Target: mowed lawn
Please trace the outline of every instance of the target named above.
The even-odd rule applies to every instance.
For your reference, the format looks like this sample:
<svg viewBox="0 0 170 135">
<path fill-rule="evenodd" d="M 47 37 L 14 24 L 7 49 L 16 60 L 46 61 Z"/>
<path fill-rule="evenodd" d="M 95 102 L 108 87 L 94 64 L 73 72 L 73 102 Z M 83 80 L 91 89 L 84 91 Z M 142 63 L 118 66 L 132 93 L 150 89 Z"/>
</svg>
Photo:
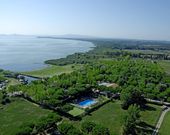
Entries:
<svg viewBox="0 0 170 135">
<path fill-rule="evenodd" d="M 169 112 L 165 115 L 164 120 L 160 129 L 159 134 L 162 135 L 169 135 L 170 133 L 170 112 Z"/>
<path fill-rule="evenodd" d="M 126 111 L 121 109 L 121 102 L 119 101 L 114 101 L 116 102 L 111 102 L 103 106 L 97 110 L 93 112 L 87 116 L 83 117 L 82 121 L 86 121 L 86 120 L 95 122 L 96 123 L 101 124 L 106 127 L 108 127 L 111 132 L 111 135 L 121 135 L 122 125 L 123 118 L 126 113 Z M 150 105 L 149 109 L 145 111 L 141 111 L 141 117 L 142 121 L 143 121 L 152 126 L 154 126 L 155 125 L 161 111 L 161 108 L 159 106 L 155 105 L 148 104 Z M 78 126 L 81 124 L 78 122 L 73 123 L 77 126 Z"/>
<path fill-rule="evenodd" d="M 83 113 L 84 111 L 85 110 L 75 107 L 73 109 L 68 112 L 70 114 L 74 116 L 77 116 Z"/>
<path fill-rule="evenodd" d="M 35 121 L 44 116 L 45 116 L 52 112 L 51 111 L 43 109 L 29 102 L 24 100 L 25 99 L 16 99 L 16 100 L 7 105 L 3 106 L 3 108 L 0 108 L 0 135 L 15 135 L 19 129 L 19 128 L 23 123 L 28 122 Z"/>
<path fill-rule="evenodd" d="M 64 73 L 69 73 L 75 70 L 80 68 L 82 66 L 78 65 L 72 64 L 70 65 L 62 66 L 58 66 L 50 65 L 49 67 L 38 70 L 27 72 L 23 72 L 23 74 L 37 77 L 50 77 L 56 75 L 58 75 Z"/>
</svg>

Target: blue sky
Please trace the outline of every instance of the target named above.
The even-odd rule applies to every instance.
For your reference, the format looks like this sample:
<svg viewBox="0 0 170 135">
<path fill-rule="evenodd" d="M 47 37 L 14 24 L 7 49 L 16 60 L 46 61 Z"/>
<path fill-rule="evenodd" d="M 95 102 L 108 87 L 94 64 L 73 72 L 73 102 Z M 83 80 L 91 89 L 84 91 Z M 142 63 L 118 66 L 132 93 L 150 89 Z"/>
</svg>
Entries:
<svg viewBox="0 0 170 135">
<path fill-rule="evenodd" d="M 22 34 L 53 35 L 72 34 L 76 34 L 96 36 L 103 37 L 122 38 L 145 39 L 170 40 L 170 0 L 0 0 L 0 34 Z"/>
</svg>

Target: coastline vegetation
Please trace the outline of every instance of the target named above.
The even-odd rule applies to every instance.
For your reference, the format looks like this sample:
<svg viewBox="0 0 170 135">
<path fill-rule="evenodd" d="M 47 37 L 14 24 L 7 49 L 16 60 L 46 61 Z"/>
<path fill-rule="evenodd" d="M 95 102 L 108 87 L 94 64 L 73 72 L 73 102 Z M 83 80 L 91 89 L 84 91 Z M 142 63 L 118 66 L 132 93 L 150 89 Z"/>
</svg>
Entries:
<svg viewBox="0 0 170 135">
<path fill-rule="evenodd" d="M 70 73 L 74 71 L 75 70 L 79 69 L 81 67 L 80 63 L 79 65 L 77 64 L 73 64 L 69 65 L 61 66 L 51 65 L 45 68 L 38 70 L 30 71 L 26 72 L 22 72 L 22 74 L 31 76 L 43 78 L 50 77 L 57 75 L 59 75 L 65 73 Z"/>
</svg>

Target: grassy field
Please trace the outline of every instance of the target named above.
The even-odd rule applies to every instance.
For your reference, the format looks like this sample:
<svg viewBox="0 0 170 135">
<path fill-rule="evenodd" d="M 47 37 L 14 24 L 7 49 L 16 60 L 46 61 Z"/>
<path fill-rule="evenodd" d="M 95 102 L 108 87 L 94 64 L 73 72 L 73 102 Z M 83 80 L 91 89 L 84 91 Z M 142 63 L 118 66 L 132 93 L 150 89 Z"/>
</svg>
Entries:
<svg viewBox="0 0 170 135">
<path fill-rule="evenodd" d="M 85 110 L 75 107 L 74 106 L 73 110 L 70 110 L 69 113 L 70 114 L 74 116 L 77 116 L 83 113 L 84 111 Z"/>
<path fill-rule="evenodd" d="M 166 60 L 168 61 L 162 60 L 158 61 L 158 62 L 160 65 L 165 71 L 169 76 L 170 74 L 170 61 Z"/>
<path fill-rule="evenodd" d="M 97 110 L 93 112 L 87 116 L 83 117 L 82 121 L 87 121 L 85 120 L 94 121 L 96 123 L 102 124 L 104 126 L 108 127 L 111 132 L 111 135 L 119 135 L 121 134 L 122 124 L 123 118 L 126 113 L 126 111 L 121 109 L 120 102 L 121 101 L 114 101 L 116 102 L 111 102 L 105 105 Z M 159 106 L 149 104 L 148 106 L 149 106 L 147 110 L 141 112 L 141 118 L 144 122 L 150 126 L 154 126 L 159 116 L 161 109 Z M 80 122 L 75 122 L 74 124 L 77 126 L 81 125 L 80 124 Z"/>
<path fill-rule="evenodd" d="M 3 106 L 4 107 L 0 109 L 0 135 L 12 135 L 16 134 L 19 129 L 19 128 L 24 122 L 35 121 L 40 118 L 40 117 L 45 116 L 50 113 L 51 113 L 51 111 L 43 109 L 29 102 L 22 99 L 16 99 L 15 101 L 10 103 L 10 104 Z"/>
<path fill-rule="evenodd" d="M 22 74 L 33 76 L 38 77 L 50 77 L 56 75 L 58 75 L 64 73 L 69 73 L 75 70 L 80 68 L 82 66 L 80 65 L 72 65 L 60 66 L 56 66 L 52 65 L 48 67 L 43 69 L 33 71 L 27 72 L 23 72 Z"/>
<path fill-rule="evenodd" d="M 168 112 L 165 117 L 159 132 L 160 135 L 169 135 L 170 133 L 170 112 Z"/>
</svg>

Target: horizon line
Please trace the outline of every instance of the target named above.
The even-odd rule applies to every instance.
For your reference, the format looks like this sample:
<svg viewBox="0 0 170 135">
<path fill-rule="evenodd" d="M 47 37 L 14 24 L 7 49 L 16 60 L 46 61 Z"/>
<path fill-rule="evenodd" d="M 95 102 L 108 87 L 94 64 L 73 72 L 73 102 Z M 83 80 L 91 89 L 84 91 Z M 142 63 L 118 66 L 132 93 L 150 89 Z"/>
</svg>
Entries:
<svg viewBox="0 0 170 135">
<path fill-rule="evenodd" d="M 137 38 L 133 38 L 117 37 L 111 37 L 107 36 L 109 37 L 101 36 L 86 35 L 78 34 L 65 34 L 61 35 L 55 34 L 26 34 L 16 33 L 12 33 L 4 34 L 0 33 L 0 36 L 35 36 L 50 37 L 48 38 L 55 36 L 59 38 L 64 38 L 77 39 L 75 38 L 84 39 L 106 39 L 121 40 L 130 40 L 145 41 L 153 41 L 166 42 L 170 42 L 170 40 L 164 39 L 159 39 L 161 40 L 157 39 L 151 39 Z M 74 37 L 69 37 L 69 36 L 73 36 Z M 80 37 L 75 37 L 78 36 Z"/>
</svg>

